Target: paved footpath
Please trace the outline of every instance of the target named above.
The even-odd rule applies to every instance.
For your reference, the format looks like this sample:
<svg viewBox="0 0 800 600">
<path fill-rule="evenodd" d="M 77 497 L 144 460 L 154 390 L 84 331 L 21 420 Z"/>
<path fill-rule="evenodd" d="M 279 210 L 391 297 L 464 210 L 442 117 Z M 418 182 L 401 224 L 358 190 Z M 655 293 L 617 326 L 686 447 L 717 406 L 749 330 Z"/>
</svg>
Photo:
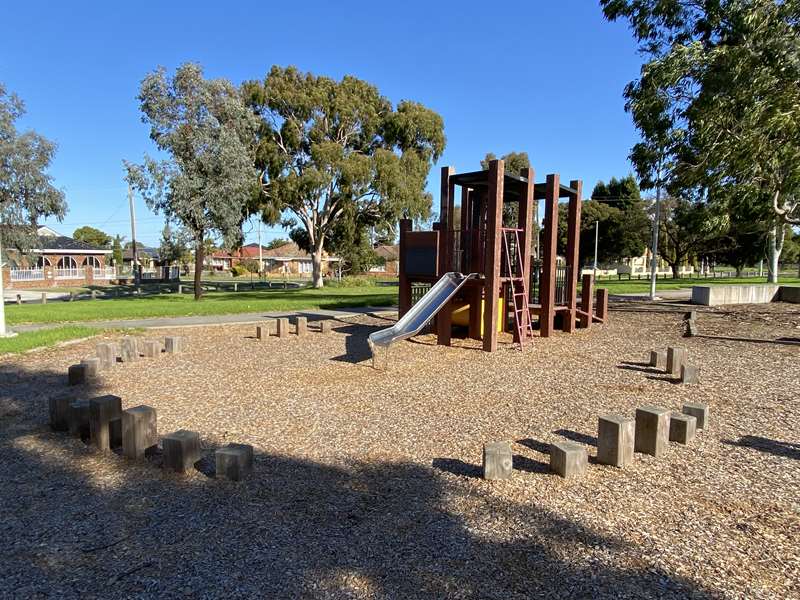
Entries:
<svg viewBox="0 0 800 600">
<path fill-rule="evenodd" d="M 298 315 L 307 316 L 312 320 L 322 318 L 347 318 L 367 314 L 384 314 L 396 312 L 397 307 L 355 307 L 339 310 L 317 309 L 302 309 L 297 311 L 273 312 L 256 312 L 232 314 L 149 318 L 125 320 L 83 321 L 69 324 L 100 328 L 144 328 L 148 329 L 235 324 L 244 324 L 257 323 L 269 318 L 285 317 Z M 12 330 L 19 333 L 60 327 L 68 323 L 45 323 L 11 326 Z"/>
</svg>

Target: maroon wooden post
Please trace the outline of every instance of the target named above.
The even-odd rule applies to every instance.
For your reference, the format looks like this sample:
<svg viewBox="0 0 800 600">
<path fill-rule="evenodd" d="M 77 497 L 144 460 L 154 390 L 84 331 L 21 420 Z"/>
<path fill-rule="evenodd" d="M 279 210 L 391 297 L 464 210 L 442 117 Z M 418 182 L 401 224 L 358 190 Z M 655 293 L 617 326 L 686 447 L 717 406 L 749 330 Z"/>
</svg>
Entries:
<svg viewBox="0 0 800 600">
<path fill-rule="evenodd" d="M 546 180 L 546 199 L 545 208 L 542 256 L 542 274 L 540 286 L 541 305 L 539 318 L 540 322 L 540 337 L 549 337 L 553 330 L 555 311 L 555 294 L 558 220 L 558 203 L 560 187 L 559 174 L 549 174 Z"/>
<path fill-rule="evenodd" d="M 577 302 L 577 286 L 579 271 L 579 245 L 581 218 L 582 183 L 579 179 L 570 182 L 570 187 L 575 190 L 575 194 L 570 197 L 568 211 L 568 229 L 567 252 L 566 258 L 569 277 L 566 282 L 567 311 L 563 314 L 563 321 L 562 330 L 571 334 L 575 329 Z"/>
<path fill-rule="evenodd" d="M 504 160 L 494 160 L 489 163 L 486 230 L 487 234 L 486 251 L 485 281 L 483 350 L 489 352 L 496 351 L 497 345 L 498 295 L 500 291 L 501 230 L 502 220 L 504 176 Z"/>
<path fill-rule="evenodd" d="M 406 272 L 407 267 L 405 259 L 407 238 L 406 233 L 412 230 L 412 221 L 409 219 L 401 219 L 399 223 L 399 258 L 398 262 L 399 278 L 399 292 L 398 297 L 399 317 L 401 317 L 411 308 L 411 284 Z"/>
<path fill-rule="evenodd" d="M 607 288 L 598 288 L 596 291 L 596 312 L 597 316 L 603 323 L 607 322 L 608 312 L 608 303 L 609 293 Z"/>
<path fill-rule="evenodd" d="M 593 298 L 593 274 L 587 274 L 582 276 L 581 307 L 581 313 L 579 321 L 579 326 L 582 328 L 590 328 L 592 323 L 592 318 L 593 308 L 592 304 Z"/>
<path fill-rule="evenodd" d="M 470 190 L 466 187 L 462 187 L 461 192 L 460 221 L 460 239 L 459 248 L 461 252 L 461 256 L 459 264 L 459 269 L 464 273 L 469 273 L 471 266 L 468 261 L 468 257 L 472 254 L 466 250 L 471 247 L 471 240 L 469 228 L 471 210 L 470 201 Z"/>
<path fill-rule="evenodd" d="M 518 227 L 522 230 L 519 235 L 522 260 L 522 276 L 524 280 L 526 289 L 530 295 L 531 246 L 533 235 L 533 223 L 535 202 L 534 195 L 535 171 L 531 168 L 524 168 L 520 175 L 528 180 L 521 192 L 518 209 Z M 528 324 L 531 318 L 530 313 L 523 315 L 523 331 L 527 331 Z M 518 343 L 518 333 L 514 327 L 514 341 Z"/>
<path fill-rule="evenodd" d="M 454 186 L 449 179 L 455 172 L 452 167 L 442 167 L 441 172 L 441 179 L 439 227 L 439 277 L 443 276 L 451 267 L 451 261 L 453 230 Z M 437 341 L 439 345 L 450 345 L 452 330 L 452 308 L 449 302 L 439 312 L 436 319 Z"/>
</svg>

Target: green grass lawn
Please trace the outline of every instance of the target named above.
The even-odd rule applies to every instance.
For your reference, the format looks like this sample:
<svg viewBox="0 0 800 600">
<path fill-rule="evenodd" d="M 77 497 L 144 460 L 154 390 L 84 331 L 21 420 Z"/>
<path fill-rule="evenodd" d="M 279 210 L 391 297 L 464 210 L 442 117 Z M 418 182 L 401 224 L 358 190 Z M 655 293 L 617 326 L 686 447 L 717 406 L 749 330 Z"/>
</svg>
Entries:
<svg viewBox="0 0 800 600">
<path fill-rule="evenodd" d="M 397 300 L 397 287 L 334 287 L 319 289 L 308 288 L 283 290 L 279 289 L 235 292 L 209 292 L 197 303 L 190 294 L 166 294 L 128 298 L 66 302 L 53 301 L 46 304 L 6 305 L 6 318 L 9 325 L 32 323 L 81 322 L 100 320 L 226 314 L 266 311 L 288 311 L 323 308 L 331 309 L 361 306 L 385 306 L 395 304 Z"/>
<path fill-rule="evenodd" d="M 14 337 L 6 338 L 0 338 L 0 354 L 11 353 L 21 353 L 36 348 L 50 346 L 64 341 L 94 336 L 103 331 L 101 330 L 83 326 L 65 326 L 54 328 L 31 332 L 27 332 L 21 333 Z"/>
<path fill-rule="evenodd" d="M 718 278 L 696 279 L 659 279 L 657 283 L 657 290 L 673 290 L 683 288 L 689 288 L 696 285 L 725 285 L 748 284 L 766 284 L 765 277 L 756 278 Z M 645 294 L 649 293 L 650 285 L 650 280 L 619 280 L 615 279 L 601 280 L 596 282 L 597 287 L 607 288 L 610 294 L 639 293 Z M 795 285 L 800 284 L 800 278 L 796 277 L 782 276 L 778 282 L 783 285 Z"/>
</svg>

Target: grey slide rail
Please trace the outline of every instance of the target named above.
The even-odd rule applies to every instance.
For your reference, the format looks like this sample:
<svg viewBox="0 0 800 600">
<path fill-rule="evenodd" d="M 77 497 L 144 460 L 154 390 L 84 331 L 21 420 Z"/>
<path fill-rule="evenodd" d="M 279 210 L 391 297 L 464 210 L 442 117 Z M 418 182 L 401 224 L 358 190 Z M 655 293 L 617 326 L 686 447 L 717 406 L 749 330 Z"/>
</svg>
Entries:
<svg viewBox="0 0 800 600">
<path fill-rule="evenodd" d="M 414 336 L 435 316 L 469 279 L 477 277 L 477 272 L 465 275 L 458 272 L 448 272 L 440 278 L 408 312 L 391 327 L 369 334 L 368 341 L 371 352 L 375 356 L 376 347 L 387 347 L 396 342 Z"/>
</svg>

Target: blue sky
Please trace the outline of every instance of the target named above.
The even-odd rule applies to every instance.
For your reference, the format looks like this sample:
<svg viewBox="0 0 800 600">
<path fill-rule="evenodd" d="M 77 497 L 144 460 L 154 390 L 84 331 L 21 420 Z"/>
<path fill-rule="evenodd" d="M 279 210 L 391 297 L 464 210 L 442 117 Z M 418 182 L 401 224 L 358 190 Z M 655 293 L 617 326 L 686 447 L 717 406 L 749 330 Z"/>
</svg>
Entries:
<svg viewBox="0 0 800 600">
<path fill-rule="evenodd" d="M 122 159 L 139 161 L 145 152 L 155 153 L 135 100 L 140 80 L 160 64 L 171 70 L 187 60 L 202 64 L 208 77 L 226 77 L 235 83 L 264 77 L 272 64 L 287 65 L 338 78 L 349 73 L 373 83 L 391 100 L 414 99 L 439 112 L 444 118 L 448 148 L 431 173 L 429 188 L 437 199 L 438 166 L 453 165 L 459 173 L 476 169 L 486 152 L 528 151 L 539 180 L 551 172 L 559 172 L 564 180 L 581 178 L 589 192 L 597 180 L 624 175 L 632 170 L 627 157 L 637 135 L 623 107 L 622 88 L 637 75 L 641 61 L 628 31 L 622 24 L 605 23 L 596 0 L 527 1 L 498 4 L 459 2 L 300 2 L 288 3 L 248 2 L 15 2 L 4 9 L 4 30 L 0 40 L 0 81 L 24 99 L 28 112 L 21 126 L 33 128 L 59 144 L 52 171 L 57 185 L 66 191 L 69 211 L 63 223 L 51 224 L 66 235 L 84 223 L 130 237 L 130 230 Z M 138 240 L 157 246 L 164 220 L 137 200 Z M 264 233 L 264 240 L 286 234 L 275 230 Z"/>
</svg>

